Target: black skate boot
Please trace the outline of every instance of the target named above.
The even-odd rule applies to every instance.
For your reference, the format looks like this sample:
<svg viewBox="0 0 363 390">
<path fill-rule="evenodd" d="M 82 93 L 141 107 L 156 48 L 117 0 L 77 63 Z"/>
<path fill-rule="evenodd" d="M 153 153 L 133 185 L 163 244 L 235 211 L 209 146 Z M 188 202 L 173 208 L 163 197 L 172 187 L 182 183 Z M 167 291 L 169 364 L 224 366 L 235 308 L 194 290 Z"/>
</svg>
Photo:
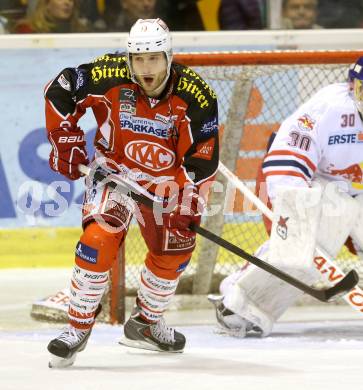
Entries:
<svg viewBox="0 0 363 390">
<path fill-rule="evenodd" d="M 50 361 L 48 365 L 50 369 L 51 368 L 62 368 L 67 367 L 73 364 L 75 360 L 77 353 L 83 351 L 86 347 L 89 338 L 92 331 L 92 327 L 88 329 L 84 330 L 75 328 L 69 324 L 58 337 L 50 341 L 47 347 L 52 356 Z M 95 319 L 101 310 L 101 304 L 96 311 Z"/>
<path fill-rule="evenodd" d="M 86 330 L 81 330 L 77 329 L 70 325 L 68 325 L 58 337 L 50 341 L 47 348 L 49 352 L 53 355 L 51 360 L 49 363 L 49 368 L 58 368 L 65 367 L 69 366 L 73 364 L 75 360 L 77 352 L 81 352 L 85 349 L 87 342 L 91 333 L 91 328 Z"/>
<path fill-rule="evenodd" d="M 172 328 L 166 326 L 164 318 L 161 318 L 157 323 L 149 323 L 141 318 L 138 312 L 132 314 L 130 318 L 126 323 L 124 327 L 124 336 L 120 341 L 121 344 L 131 347 L 164 352 L 183 352 L 186 340 L 184 335 Z"/>
</svg>

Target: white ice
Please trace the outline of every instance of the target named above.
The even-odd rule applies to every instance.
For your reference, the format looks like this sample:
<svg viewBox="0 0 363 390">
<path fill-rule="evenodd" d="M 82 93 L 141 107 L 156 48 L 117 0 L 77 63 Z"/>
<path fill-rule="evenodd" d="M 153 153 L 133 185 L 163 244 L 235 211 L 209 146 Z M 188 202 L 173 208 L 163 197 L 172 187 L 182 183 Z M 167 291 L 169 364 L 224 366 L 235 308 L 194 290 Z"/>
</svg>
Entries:
<svg viewBox="0 0 363 390">
<path fill-rule="evenodd" d="M 49 369 L 47 365 L 49 357 L 46 347 L 49 340 L 57 335 L 61 326 L 33 321 L 29 315 L 31 302 L 67 285 L 70 270 L 0 270 L 0 390 L 55 390 L 74 389 L 81 390 L 110 389 L 131 390 L 143 389 L 188 390 L 238 389 L 259 390 L 306 389 L 310 390 L 363 389 L 363 314 L 353 312 L 349 306 L 322 305 L 308 308 L 293 308 L 277 323 L 271 336 L 264 339 L 255 338 L 235 339 L 215 333 L 214 315 L 211 310 L 171 312 L 166 319 L 186 335 L 187 345 L 183 354 L 172 354 L 151 352 L 122 347 L 116 342 L 122 333 L 122 327 L 97 324 L 85 351 L 79 354 L 73 367 L 61 370 Z"/>
</svg>

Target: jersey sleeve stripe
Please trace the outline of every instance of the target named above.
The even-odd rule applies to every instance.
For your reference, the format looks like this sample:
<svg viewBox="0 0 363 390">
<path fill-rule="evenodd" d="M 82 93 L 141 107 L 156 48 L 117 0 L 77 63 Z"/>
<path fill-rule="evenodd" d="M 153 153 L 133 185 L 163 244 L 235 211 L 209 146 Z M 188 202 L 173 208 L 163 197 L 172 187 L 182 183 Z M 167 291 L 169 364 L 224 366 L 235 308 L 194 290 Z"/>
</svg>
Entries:
<svg viewBox="0 0 363 390">
<path fill-rule="evenodd" d="M 266 159 L 267 158 L 271 156 L 278 156 L 276 155 L 285 156 L 294 156 L 304 161 L 308 165 L 310 169 L 314 172 L 316 171 L 316 167 L 314 163 L 306 156 L 301 154 L 290 151 L 284 150 L 274 150 L 272 151 L 266 155 Z"/>
<path fill-rule="evenodd" d="M 308 168 L 304 165 L 295 160 L 269 160 L 271 161 L 267 161 L 263 162 L 262 167 L 265 174 L 265 168 L 272 167 L 293 167 L 297 168 L 303 172 L 305 176 L 306 176 L 311 179 L 312 175 L 310 173 Z"/>
<path fill-rule="evenodd" d="M 304 175 L 298 172 L 281 170 L 279 171 L 274 171 L 266 172 L 264 175 L 265 177 L 270 176 L 292 176 L 302 178 L 305 182 L 309 182 L 308 181 Z"/>
</svg>

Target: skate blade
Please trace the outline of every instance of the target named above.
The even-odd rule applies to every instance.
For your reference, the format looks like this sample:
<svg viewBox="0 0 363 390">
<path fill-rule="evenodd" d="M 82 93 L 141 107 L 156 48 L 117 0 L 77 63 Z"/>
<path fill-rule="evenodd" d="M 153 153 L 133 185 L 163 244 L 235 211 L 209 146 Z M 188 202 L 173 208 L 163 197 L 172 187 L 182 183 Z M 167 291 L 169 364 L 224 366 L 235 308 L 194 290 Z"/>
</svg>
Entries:
<svg viewBox="0 0 363 390">
<path fill-rule="evenodd" d="M 184 351 L 182 350 L 175 350 L 177 351 L 172 350 L 168 350 L 168 351 L 161 349 L 157 346 L 147 342 L 138 340 L 132 340 L 125 337 L 123 337 L 117 342 L 121 345 L 137 349 L 141 349 L 159 352 L 170 353 L 181 353 Z"/>
<path fill-rule="evenodd" d="M 49 361 L 48 366 L 50 368 L 66 368 L 72 366 L 75 361 L 76 357 L 76 352 L 73 356 L 67 359 L 63 358 L 53 355 L 51 356 L 51 360 Z"/>
</svg>

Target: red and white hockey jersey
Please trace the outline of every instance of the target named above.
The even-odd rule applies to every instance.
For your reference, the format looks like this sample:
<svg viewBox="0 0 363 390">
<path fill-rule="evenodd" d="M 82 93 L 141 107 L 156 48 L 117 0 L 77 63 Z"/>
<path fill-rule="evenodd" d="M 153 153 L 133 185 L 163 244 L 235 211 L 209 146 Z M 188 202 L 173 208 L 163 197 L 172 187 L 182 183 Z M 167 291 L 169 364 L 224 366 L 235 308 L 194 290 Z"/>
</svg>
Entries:
<svg viewBox="0 0 363 390">
<path fill-rule="evenodd" d="M 157 190 L 158 184 L 174 180 L 182 189 L 185 183 L 192 183 L 198 186 L 213 179 L 218 166 L 219 157 L 218 134 L 218 109 L 217 98 L 214 92 L 202 78 L 188 67 L 172 62 L 171 75 L 160 100 L 147 97 L 139 86 L 132 81 L 125 54 L 105 54 L 93 62 L 74 68 L 66 68 L 46 86 L 45 94 L 46 104 L 46 126 L 49 131 L 63 126 L 75 127 L 88 108 L 92 108 L 98 127 L 94 141 L 97 152 L 115 162 L 123 174 L 147 187 L 152 193 Z"/>
<path fill-rule="evenodd" d="M 320 90 L 282 123 L 269 151 L 264 160 L 262 166 L 267 185 L 267 190 L 270 198 L 274 198 L 276 185 L 304 186 L 309 185 L 315 176 L 319 175 L 330 181 L 343 181 L 345 187 L 352 196 L 363 192 L 363 124 L 362 119 L 354 103 L 349 83 L 335 83 Z"/>
</svg>

